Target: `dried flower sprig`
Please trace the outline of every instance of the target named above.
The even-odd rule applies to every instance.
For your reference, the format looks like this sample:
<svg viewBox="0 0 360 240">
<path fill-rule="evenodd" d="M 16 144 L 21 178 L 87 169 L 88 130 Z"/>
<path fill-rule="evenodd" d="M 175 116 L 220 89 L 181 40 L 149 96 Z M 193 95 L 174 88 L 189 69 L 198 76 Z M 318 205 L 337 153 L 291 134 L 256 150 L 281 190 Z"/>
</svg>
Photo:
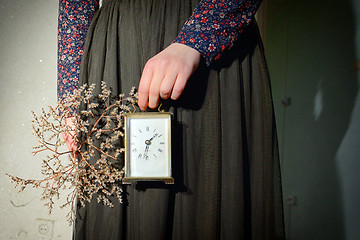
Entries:
<svg viewBox="0 0 360 240">
<path fill-rule="evenodd" d="M 106 84 L 102 82 L 99 90 L 95 85 L 88 86 L 84 85 L 80 87 L 71 94 L 67 94 L 64 99 L 54 107 L 49 106 L 48 111 L 42 108 L 41 115 L 36 115 L 33 111 L 33 132 L 39 144 L 34 147 L 34 155 L 44 151 L 50 154 L 42 162 L 42 173 L 45 178 L 38 180 L 28 180 L 7 174 L 19 189 L 19 193 L 29 186 L 42 189 L 42 197 L 51 214 L 55 201 L 59 199 L 61 189 L 71 189 L 62 207 L 70 206 L 70 211 L 67 216 L 69 223 L 73 222 L 75 215 L 75 210 L 77 200 L 83 206 L 96 195 L 97 201 L 111 207 L 113 206 L 110 200 L 110 196 L 115 196 L 122 203 L 122 191 L 121 184 L 124 173 L 123 162 L 123 151 L 124 121 L 123 117 L 125 113 L 136 111 L 137 94 L 134 87 L 126 98 L 121 94 L 116 97 L 112 95 Z M 63 150 L 66 143 L 60 135 L 65 134 L 70 134 L 77 144 L 77 150 L 73 153 L 67 149 Z M 65 119 L 71 119 L 73 124 L 66 124 Z M 74 109 L 82 109 L 79 113 Z M 93 91 L 98 91 L 97 96 Z"/>
</svg>

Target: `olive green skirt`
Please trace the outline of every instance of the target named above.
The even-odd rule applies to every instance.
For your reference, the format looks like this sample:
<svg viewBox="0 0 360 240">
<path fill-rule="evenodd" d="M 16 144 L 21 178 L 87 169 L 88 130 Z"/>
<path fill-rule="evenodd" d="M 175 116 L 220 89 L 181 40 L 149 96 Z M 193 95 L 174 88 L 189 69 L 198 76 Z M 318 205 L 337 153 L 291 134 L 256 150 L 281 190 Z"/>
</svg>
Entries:
<svg viewBox="0 0 360 240">
<path fill-rule="evenodd" d="M 74 239 L 115 240 L 125 239 L 140 240 L 168 240 L 255 239 L 259 240 L 274 239 L 284 239 L 284 231 L 281 184 L 276 132 L 268 72 L 256 23 L 252 22 L 231 50 L 209 68 L 203 62 L 198 69 L 189 80 L 184 92 L 178 101 L 166 102 L 174 110 L 175 125 L 173 133 L 173 173 L 176 183 L 172 186 L 159 183 L 139 183 L 125 186 L 125 203 L 121 204 L 114 199 L 115 208 L 110 208 L 97 203 L 95 199 L 85 207 L 78 209 L 75 224 Z M 87 36 L 80 74 L 80 84 L 86 83 L 90 84 L 105 81 L 114 92 L 127 94 L 133 86 L 137 87 L 144 66 L 148 59 L 157 54 L 174 40 L 184 23 L 199 2 L 195 0 L 107 0 L 95 15 Z"/>
</svg>

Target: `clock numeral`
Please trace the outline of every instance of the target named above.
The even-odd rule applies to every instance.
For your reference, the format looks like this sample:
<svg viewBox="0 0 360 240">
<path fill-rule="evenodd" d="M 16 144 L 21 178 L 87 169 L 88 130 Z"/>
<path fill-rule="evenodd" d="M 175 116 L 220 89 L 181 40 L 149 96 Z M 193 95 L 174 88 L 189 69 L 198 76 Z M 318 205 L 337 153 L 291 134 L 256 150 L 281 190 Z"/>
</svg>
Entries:
<svg viewBox="0 0 360 240">
<path fill-rule="evenodd" d="M 159 138 L 163 135 L 161 134 L 157 136 L 159 137 Z"/>
<path fill-rule="evenodd" d="M 141 129 L 138 129 L 139 133 L 142 133 Z"/>
<path fill-rule="evenodd" d="M 139 153 L 138 158 L 141 159 L 142 155 L 141 153 L 140 155 Z"/>
<path fill-rule="evenodd" d="M 158 149 L 159 152 L 163 152 L 163 150 L 162 149 Z"/>
<path fill-rule="evenodd" d="M 153 154 L 156 159 L 157 157 L 157 155 L 155 154 Z"/>
<path fill-rule="evenodd" d="M 153 131 L 153 134 L 156 130 L 155 128 Z"/>
<path fill-rule="evenodd" d="M 136 148 L 134 149 L 133 150 L 134 153 L 138 151 L 137 150 Z"/>
<path fill-rule="evenodd" d="M 160 142 L 160 144 L 166 144 L 164 142 Z"/>
<path fill-rule="evenodd" d="M 149 131 L 149 126 L 146 126 L 146 131 Z"/>
</svg>

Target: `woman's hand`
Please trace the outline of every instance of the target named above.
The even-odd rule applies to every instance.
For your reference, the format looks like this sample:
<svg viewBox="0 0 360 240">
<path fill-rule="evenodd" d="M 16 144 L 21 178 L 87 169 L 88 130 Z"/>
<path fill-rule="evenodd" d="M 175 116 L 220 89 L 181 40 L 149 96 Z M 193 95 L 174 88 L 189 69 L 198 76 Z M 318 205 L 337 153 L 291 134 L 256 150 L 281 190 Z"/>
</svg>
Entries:
<svg viewBox="0 0 360 240">
<path fill-rule="evenodd" d="M 189 78 L 199 65 L 200 61 L 200 53 L 194 49 L 185 45 L 177 43 L 173 43 L 148 61 L 145 66 L 140 80 L 139 89 L 139 97 L 138 104 L 141 110 L 145 110 L 147 107 L 154 108 L 158 106 L 160 96 L 163 99 L 167 99 L 170 97 L 174 100 L 178 99 L 182 93 Z"/>
<path fill-rule="evenodd" d="M 70 117 L 65 119 L 65 125 L 70 129 L 72 129 L 69 132 L 65 131 L 62 132 L 62 136 L 63 138 L 66 142 L 67 148 L 68 146 L 69 151 L 71 151 L 71 156 L 74 157 L 76 156 L 75 153 L 77 150 L 77 145 L 75 140 L 76 134 L 74 121 L 75 119 L 74 117 Z"/>
</svg>

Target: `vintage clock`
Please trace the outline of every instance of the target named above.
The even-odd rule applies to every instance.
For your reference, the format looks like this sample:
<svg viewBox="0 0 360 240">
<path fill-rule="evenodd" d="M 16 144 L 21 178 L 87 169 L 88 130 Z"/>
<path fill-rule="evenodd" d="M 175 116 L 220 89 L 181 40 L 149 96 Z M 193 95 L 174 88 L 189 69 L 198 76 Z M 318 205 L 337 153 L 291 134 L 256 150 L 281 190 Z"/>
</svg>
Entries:
<svg viewBox="0 0 360 240">
<path fill-rule="evenodd" d="M 133 181 L 163 181 L 168 184 L 174 183 L 174 180 L 171 175 L 171 113 L 165 112 L 143 112 L 139 113 L 129 113 L 124 116 L 125 124 L 125 175 L 122 183 L 130 183 Z"/>
</svg>

